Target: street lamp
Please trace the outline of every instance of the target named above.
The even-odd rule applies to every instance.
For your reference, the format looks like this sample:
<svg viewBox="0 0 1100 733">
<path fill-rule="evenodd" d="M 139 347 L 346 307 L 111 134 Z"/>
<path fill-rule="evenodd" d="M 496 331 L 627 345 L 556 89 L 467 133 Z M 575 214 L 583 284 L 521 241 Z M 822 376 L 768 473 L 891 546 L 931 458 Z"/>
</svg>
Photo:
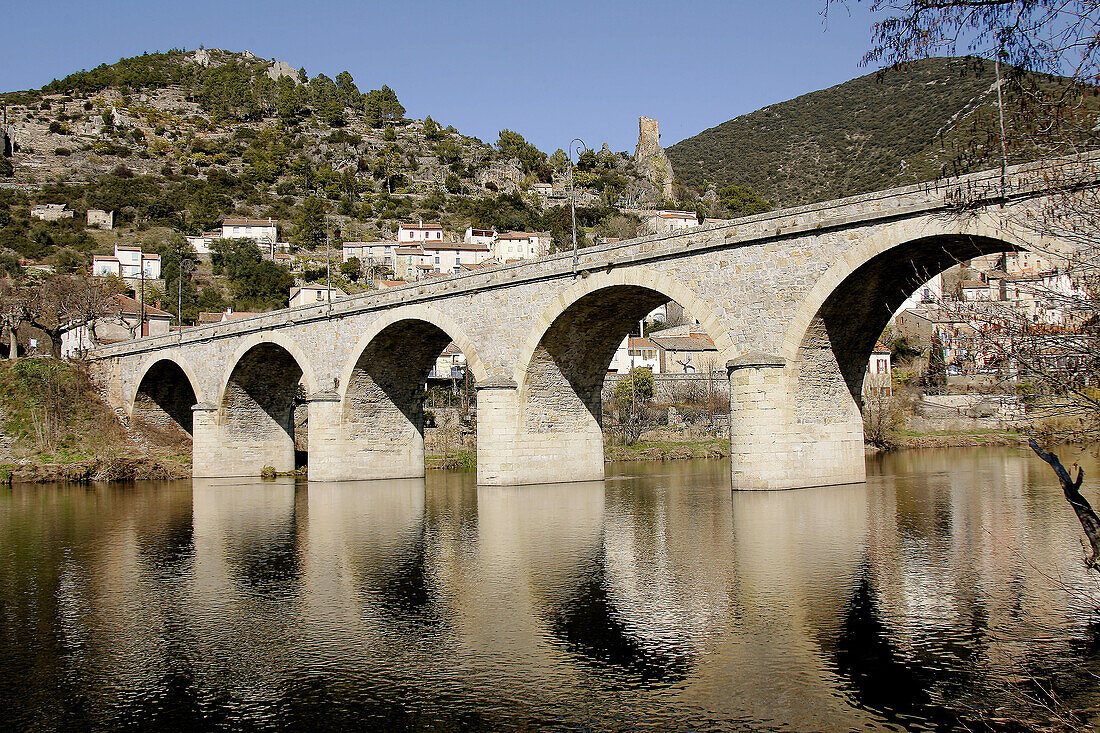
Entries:
<svg viewBox="0 0 1100 733">
<path fill-rule="evenodd" d="M 569 172 L 572 230 L 573 258 L 573 275 L 576 276 L 579 256 L 577 238 L 575 208 L 575 195 L 573 175 L 573 161 L 572 163 L 574 149 L 576 149 L 578 160 L 582 153 L 588 150 L 586 144 L 578 138 L 574 138 L 570 143 L 569 150 Z"/>
</svg>

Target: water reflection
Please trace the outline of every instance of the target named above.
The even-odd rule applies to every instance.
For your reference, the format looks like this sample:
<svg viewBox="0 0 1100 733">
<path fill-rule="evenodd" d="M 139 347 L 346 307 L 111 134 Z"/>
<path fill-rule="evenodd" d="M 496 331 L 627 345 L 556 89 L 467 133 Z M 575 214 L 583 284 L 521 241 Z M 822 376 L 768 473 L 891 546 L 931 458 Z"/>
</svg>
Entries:
<svg viewBox="0 0 1100 733">
<path fill-rule="evenodd" d="M 1045 690 L 1073 709 L 1100 708 L 1100 589 L 1079 564 L 1079 528 L 1045 467 L 1018 450 L 907 453 L 872 459 L 867 484 L 790 492 L 730 493 L 727 464 L 711 462 L 618 466 L 606 482 L 476 490 L 469 475 L 437 474 L 425 480 L 341 484 L 209 481 L 116 488 L 20 488 L 0 493 L 0 719 L 13 729 L 182 729 L 301 728 L 452 729 L 747 730 L 953 729 L 961 711 L 1040 716 Z M 1095 456 L 1068 454 L 1094 476 Z"/>
</svg>

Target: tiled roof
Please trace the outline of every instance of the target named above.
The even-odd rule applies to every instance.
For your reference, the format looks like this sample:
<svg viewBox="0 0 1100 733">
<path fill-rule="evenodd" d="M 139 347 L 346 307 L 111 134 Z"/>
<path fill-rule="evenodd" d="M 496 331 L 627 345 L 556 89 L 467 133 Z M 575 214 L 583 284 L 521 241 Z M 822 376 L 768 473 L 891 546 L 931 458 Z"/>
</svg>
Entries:
<svg viewBox="0 0 1100 733">
<path fill-rule="evenodd" d="M 717 351 L 713 341 L 707 337 L 702 335 L 660 337 L 651 335 L 650 340 L 662 349 L 673 351 Z"/>
<path fill-rule="evenodd" d="M 141 309 L 141 304 L 135 299 L 122 295 L 116 295 L 115 297 L 119 307 L 119 312 L 124 315 L 131 315 L 138 316 Z M 167 317 L 171 318 L 172 314 L 150 305 L 146 303 L 144 310 L 147 317 Z"/>
<path fill-rule="evenodd" d="M 222 223 L 223 226 L 238 226 L 263 227 L 276 226 L 277 222 L 273 220 L 233 219 L 225 219 Z"/>
</svg>

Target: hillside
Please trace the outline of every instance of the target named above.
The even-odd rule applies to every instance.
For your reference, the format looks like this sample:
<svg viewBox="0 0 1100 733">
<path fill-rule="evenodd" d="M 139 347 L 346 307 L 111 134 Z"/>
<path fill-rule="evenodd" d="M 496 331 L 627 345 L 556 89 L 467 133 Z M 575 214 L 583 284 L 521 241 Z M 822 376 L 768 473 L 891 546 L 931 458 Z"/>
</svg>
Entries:
<svg viewBox="0 0 1100 733">
<path fill-rule="evenodd" d="M 0 248 L 34 260 L 53 257 L 63 248 L 83 258 L 110 248 L 103 238 L 83 231 L 79 223 L 44 226 L 28 220 L 29 205 L 64 202 L 81 217 L 87 208 L 114 210 L 123 237 L 158 226 L 197 234 L 229 216 L 271 218 L 280 222 L 280 238 L 306 249 L 315 247 L 323 217 L 347 239 L 390 239 L 400 221 L 423 219 L 462 233 L 466 226 L 550 230 L 560 245 L 568 228 L 565 153 L 549 156 L 507 129 L 492 145 L 431 119 L 408 120 L 396 92 L 387 86 L 361 92 L 346 70 L 332 78 L 244 52 L 201 49 L 151 53 L 76 73 L 33 90 L 0 94 L 5 133 L 14 141 L 14 155 L 0 158 Z M 655 201 L 655 187 L 634 171 L 632 156 L 605 150 L 594 156 L 578 187 L 579 223 L 592 229 L 617 211 L 610 206 L 626 193 L 636 202 Z"/>
<path fill-rule="evenodd" d="M 667 152 L 680 182 L 700 189 L 707 183 L 749 186 L 775 206 L 793 206 L 928 180 L 941 172 L 945 137 L 997 95 L 992 66 L 976 66 L 971 60 L 939 58 L 915 63 L 904 69 L 871 74 L 737 117 L 671 146 Z"/>
</svg>

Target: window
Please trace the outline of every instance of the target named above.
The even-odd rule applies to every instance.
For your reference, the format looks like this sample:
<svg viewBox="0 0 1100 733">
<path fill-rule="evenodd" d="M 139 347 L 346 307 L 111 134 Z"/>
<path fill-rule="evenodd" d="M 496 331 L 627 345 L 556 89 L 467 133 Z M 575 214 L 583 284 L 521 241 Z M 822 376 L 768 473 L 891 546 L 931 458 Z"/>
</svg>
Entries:
<svg viewBox="0 0 1100 733">
<path fill-rule="evenodd" d="M 318 290 L 317 292 L 316 290 L 316 300 L 318 301 L 322 301 L 323 299 L 322 295 L 322 291 Z"/>
</svg>

